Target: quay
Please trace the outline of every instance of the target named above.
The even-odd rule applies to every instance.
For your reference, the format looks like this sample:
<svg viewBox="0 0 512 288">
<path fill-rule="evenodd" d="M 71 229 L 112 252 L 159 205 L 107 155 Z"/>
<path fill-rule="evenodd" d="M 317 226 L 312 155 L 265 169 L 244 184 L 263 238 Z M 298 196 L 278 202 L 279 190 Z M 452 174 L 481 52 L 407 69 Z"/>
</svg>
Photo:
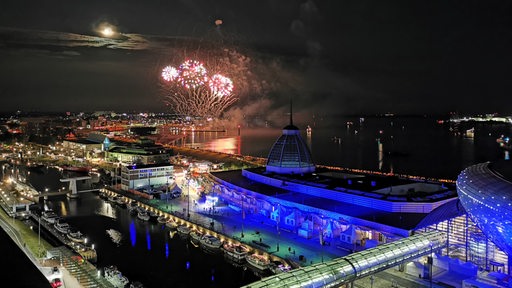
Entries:
<svg viewBox="0 0 512 288">
<path fill-rule="evenodd" d="M 58 240 L 63 244 L 71 249 L 80 255 L 83 259 L 93 263 L 97 262 L 97 255 L 96 250 L 92 247 L 87 246 L 87 242 L 83 244 L 74 242 L 67 237 L 63 234 L 59 232 L 54 228 L 52 224 L 49 223 L 43 219 L 39 216 L 31 213 L 30 217 L 33 222 L 34 220 L 35 226 L 39 226 L 38 230 L 42 227 L 54 237 Z"/>
<path fill-rule="evenodd" d="M 243 244 L 252 248 L 251 253 L 255 252 L 268 258 L 272 261 L 276 261 L 288 264 L 294 267 L 302 266 L 289 258 L 292 252 L 290 248 L 290 255 L 285 255 L 285 249 L 280 253 L 279 244 L 273 236 L 274 231 L 271 229 L 265 232 L 252 229 L 250 223 L 246 227 L 246 233 L 239 232 L 239 229 L 244 229 L 242 224 L 237 221 L 237 217 L 226 217 L 230 214 L 224 213 L 225 217 L 218 215 L 210 215 L 206 213 L 199 213 L 191 208 L 189 217 L 186 211 L 188 204 L 186 199 L 173 199 L 168 201 L 157 199 L 149 199 L 141 197 L 124 190 L 119 190 L 112 187 L 101 188 L 99 193 L 105 193 L 107 197 L 120 196 L 127 203 L 132 200 L 137 201 L 137 205 L 150 211 L 156 212 L 159 216 L 164 215 L 165 217 L 174 221 L 179 225 L 184 225 L 192 228 L 197 229 L 214 236 L 225 242 L 229 242 L 235 244 Z M 314 255 L 315 251 L 311 251 L 308 255 Z M 287 243 L 283 237 L 282 244 Z M 265 236 L 265 240 L 261 239 Z M 306 259 L 304 255 L 302 258 Z"/>
</svg>

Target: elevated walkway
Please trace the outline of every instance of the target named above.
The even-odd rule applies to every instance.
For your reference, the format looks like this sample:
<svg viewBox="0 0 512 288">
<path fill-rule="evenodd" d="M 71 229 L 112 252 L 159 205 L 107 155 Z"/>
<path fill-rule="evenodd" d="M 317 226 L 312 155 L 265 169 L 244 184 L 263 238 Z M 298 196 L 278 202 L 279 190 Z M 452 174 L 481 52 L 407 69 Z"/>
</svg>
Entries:
<svg viewBox="0 0 512 288">
<path fill-rule="evenodd" d="M 316 264 L 306 267 L 295 269 L 289 272 L 274 275 L 242 287 L 248 288 L 263 287 L 338 287 L 373 274 L 413 260 L 426 255 L 430 255 L 432 252 L 445 247 L 447 238 L 446 233 L 437 231 L 432 231 L 424 233 L 418 234 L 389 243 L 326 262 Z"/>
</svg>

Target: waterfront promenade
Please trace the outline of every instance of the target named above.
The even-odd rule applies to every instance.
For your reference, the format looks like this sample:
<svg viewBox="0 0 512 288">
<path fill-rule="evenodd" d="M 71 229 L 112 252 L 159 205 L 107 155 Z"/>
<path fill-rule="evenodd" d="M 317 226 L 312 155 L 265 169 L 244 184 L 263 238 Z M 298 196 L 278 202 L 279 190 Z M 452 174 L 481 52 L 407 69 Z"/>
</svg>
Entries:
<svg viewBox="0 0 512 288">
<path fill-rule="evenodd" d="M 300 237 L 291 231 L 277 228 L 274 223 L 258 215 L 248 215 L 244 218 L 242 214 L 224 205 L 217 206 L 214 211 L 203 210 L 198 206 L 193 205 L 194 201 L 189 201 L 184 192 L 181 198 L 171 200 L 168 202 L 164 200 L 158 200 L 136 199 L 150 206 L 156 207 L 160 210 L 178 217 L 200 225 L 221 234 L 244 243 L 254 248 L 286 260 L 295 265 L 303 267 L 344 256 L 361 249 L 361 247 L 348 245 L 337 241 L 332 241 L 327 245 L 321 245 L 319 237 L 307 239 Z M 431 284 L 429 280 L 411 276 L 393 269 L 376 274 L 372 281 L 369 277 L 355 281 L 354 287 L 431 287 L 461 287 L 461 279 L 440 271 L 435 275 Z M 63 274 L 64 278 L 70 277 L 65 283 L 81 283 L 83 279 L 79 281 L 70 274 Z M 190 219 L 183 213 L 190 205 Z M 75 287 L 85 287 L 81 285 Z"/>
<path fill-rule="evenodd" d="M 221 205 L 215 208 L 215 212 L 202 210 L 191 204 L 190 218 L 187 217 L 186 209 L 190 205 L 185 193 L 182 197 L 168 201 L 155 199 L 151 200 L 143 198 L 136 199 L 142 203 L 186 221 L 201 226 L 205 229 L 215 232 L 248 245 L 254 249 L 285 260 L 294 267 L 305 267 L 315 264 L 332 260 L 362 250 L 360 246 L 348 245 L 337 240 L 322 246 L 318 237 L 307 239 L 301 237 L 291 231 L 282 229 L 278 230 L 276 226 L 264 217 L 256 215 L 246 215 L 245 220 L 242 214 L 226 206 Z M 460 288 L 464 275 L 455 275 L 439 270 L 435 271 L 432 281 L 401 272 L 396 267 L 376 274 L 372 277 L 368 277 L 354 281 L 354 287 L 371 287 L 373 281 L 373 287 L 453 287 Z M 130 195 L 125 192 L 121 192 L 122 195 Z"/>
</svg>

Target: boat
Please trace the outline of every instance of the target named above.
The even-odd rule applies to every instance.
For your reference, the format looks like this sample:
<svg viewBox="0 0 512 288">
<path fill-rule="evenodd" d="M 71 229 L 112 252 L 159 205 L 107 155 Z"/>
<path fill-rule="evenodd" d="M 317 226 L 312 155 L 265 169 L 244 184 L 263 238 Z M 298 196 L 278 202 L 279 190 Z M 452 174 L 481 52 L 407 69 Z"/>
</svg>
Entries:
<svg viewBox="0 0 512 288">
<path fill-rule="evenodd" d="M 191 243 L 196 247 L 199 247 L 201 238 L 204 234 L 198 230 L 197 229 L 193 229 L 189 234 Z"/>
<path fill-rule="evenodd" d="M 145 210 L 139 210 L 137 214 L 137 218 L 144 221 L 148 221 L 150 218 L 150 217 L 149 213 Z"/>
<path fill-rule="evenodd" d="M 165 222 L 166 227 L 170 228 L 172 231 L 176 230 L 178 226 L 177 222 L 171 219 L 168 219 L 166 223 Z"/>
<path fill-rule="evenodd" d="M 221 252 L 222 242 L 219 238 L 213 235 L 209 234 L 206 234 L 201 237 L 200 241 L 200 245 L 202 249 L 206 252 L 212 253 L 216 253 Z"/>
<path fill-rule="evenodd" d="M 247 254 L 246 256 L 246 260 L 249 267 L 262 271 L 267 270 L 269 267 L 271 262 L 269 258 L 266 256 L 260 254 L 254 253 L 252 254 Z"/>
<path fill-rule="evenodd" d="M 51 224 L 55 224 L 60 218 L 53 210 L 46 210 L 48 211 L 44 211 L 41 216 L 42 219 Z"/>
<path fill-rule="evenodd" d="M 242 244 L 237 244 L 229 242 L 225 242 L 222 247 L 225 256 L 235 262 L 241 264 L 246 262 L 246 258 L 245 260 L 246 255 L 250 252 L 250 248 L 249 247 Z"/>
<path fill-rule="evenodd" d="M 292 270 L 292 266 L 288 264 L 281 261 L 271 261 L 269 268 L 274 274 L 284 273 L 289 271 Z"/>
<path fill-rule="evenodd" d="M 157 222 L 158 217 L 159 217 L 158 213 L 152 210 L 148 212 L 149 219 L 150 221 Z"/>
<path fill-rule="evenodd" d="M 189 237 L 189 233 L 191 232 L 191 228 L 185 225 L 180 225 L 177 227 L 177 231 L 179 235 L 182 239 L 188 239 Z"/>
<path fill-rule="evenodd" d="M 128 209 L 130 209 L 128 210 L 134 209 L 138 207 L 138 204 L 136 200 L 132 200 L 130 201 L 126 204 Z"/>
<path fill-rule="evenodd" d="M 119 196 L 115 196 L 113 200 L 114 203 L 123 208 L 126 208 L 127 206 L 126 202 L 124 201 L 123 197 Z"/>
<path fill-rule="evenodd" d="M 123 275 L 122 274 L 117 268 L 116 266 L 112 265 L 104 268 L 104 276 L 107 281 L 111 283 L 114 287 L 118 288 L 122 288 L 126 287 L 129 283 L 129 281 L 127 277 Z"/>
<path fill-rule="evenodd" d="M 112 242 L 118 245 L 119 246 L 121 242 L 122 238 L 122 233 L 114 229 L 107 229 L 106 232 L 109 236 L 111 238 Z"/>
<path fill-rule="evenodd" d="M 68 223 L 61 220 L 62 221 L 58 221 L 54 224 L 54 228 L 58 231 L 64 234 L 65 234 L 69 233 L 70 227 L 70 225 Z"/>
<path fill-rule="evenodd" d="M 69 230 L 69 231 L 66 236 L 71 240 L 74 242 L 80 243 L 84 243 L 86 238 L 85 236 L 82 232 L 77 229 L 71 227 Z"/>
<path fill-rule="evenodd" d="M 167 221 L 167 217 L 165 215 L 161 215 L 157 218 L 157 222 L 161 224 L 165 224 Z"/>
</svg>

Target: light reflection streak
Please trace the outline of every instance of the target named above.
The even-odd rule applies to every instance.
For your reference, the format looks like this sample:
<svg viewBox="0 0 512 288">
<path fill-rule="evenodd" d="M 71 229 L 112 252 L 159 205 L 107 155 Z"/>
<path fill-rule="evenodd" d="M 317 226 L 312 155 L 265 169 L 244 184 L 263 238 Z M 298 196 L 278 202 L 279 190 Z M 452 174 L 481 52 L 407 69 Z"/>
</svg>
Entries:
<svg viewBox="0 0 512 288">
<path fill-rule="evenodd" d="M 151 241 L 150 234 L 148 229 L 146 229 L 146 238 L 147 250 L 151 250 Z"/>
<path fill-rule="evenodd" d="M 129 226 L 130 236 L 130 238 L 131 242 L 133 248 L 134 247 L 136 243 L 136 230 L 134 222 L 132 221 Z"/>
</svg>

